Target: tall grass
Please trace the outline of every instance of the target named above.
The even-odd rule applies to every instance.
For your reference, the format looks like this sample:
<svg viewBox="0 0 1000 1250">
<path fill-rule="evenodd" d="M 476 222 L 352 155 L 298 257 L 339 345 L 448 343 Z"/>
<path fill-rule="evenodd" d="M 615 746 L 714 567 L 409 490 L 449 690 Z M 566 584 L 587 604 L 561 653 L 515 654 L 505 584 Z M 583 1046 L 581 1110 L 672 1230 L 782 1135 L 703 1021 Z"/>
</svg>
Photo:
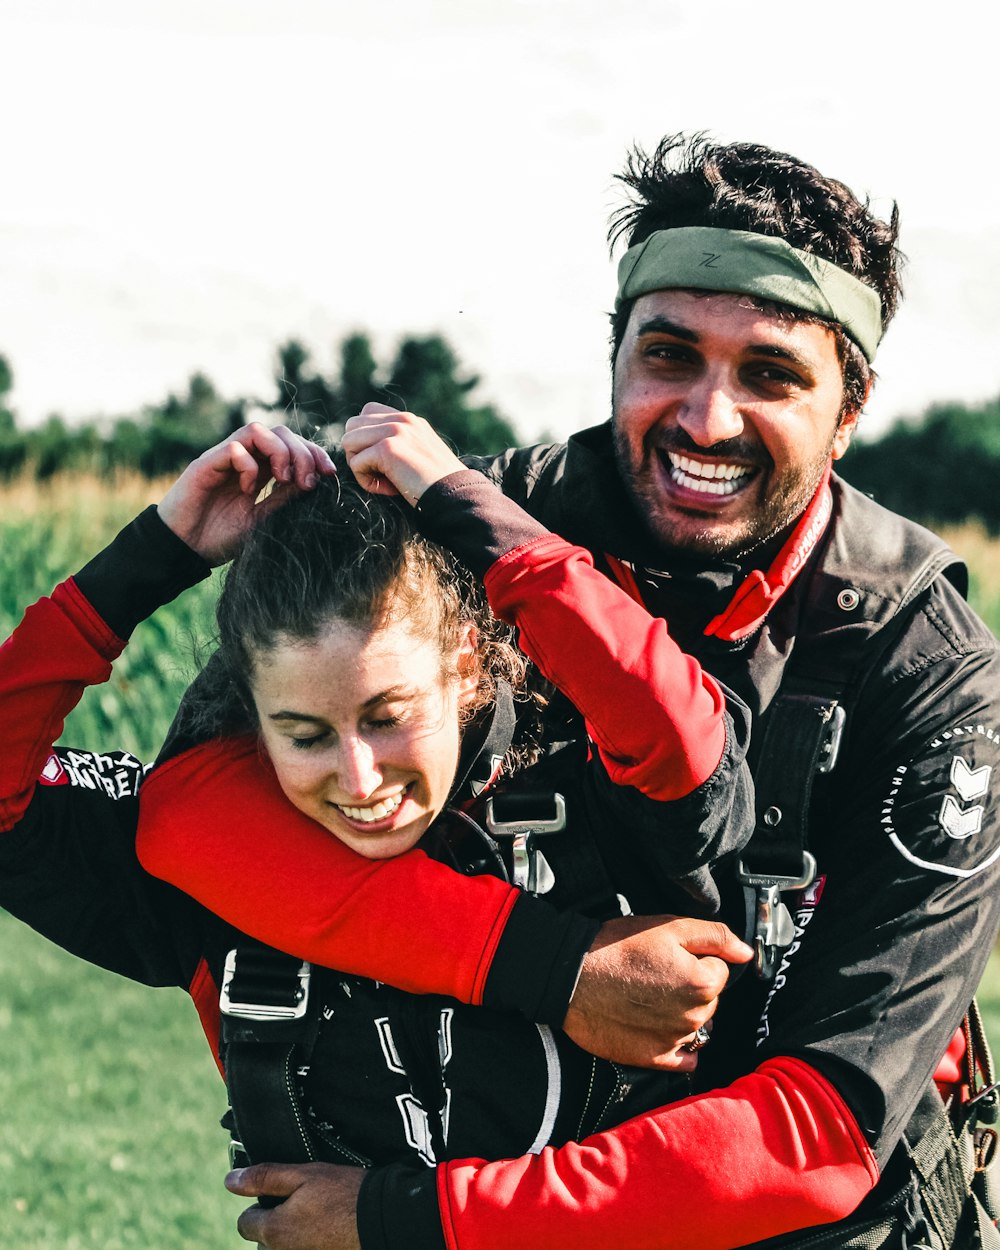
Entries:
<svg viewBox="0 0 1000 1250">
<path fill-rule="evenodd" d="M 162 497 L 167 485 L 134 476 L 121 476 L 110 489 L 97 478 L 67 476 L 55 479 L 43 488 L 21 481 L 0 491 L 0 637 L 7 637 L 28 605 L 78 569 L 142 508 Z M 218 573 L 211 578 L 188 591 L 139 626 L 107 684 L 86 691 L 79 707 L 69 717 L 61 740 L 68 745 L 98 749 L 125 748 L 145 761 L 154 758 L 182 695 L 198 667 L 198 657 L 213 636 L 213 609 L 218 587 Z"/>
</svg>

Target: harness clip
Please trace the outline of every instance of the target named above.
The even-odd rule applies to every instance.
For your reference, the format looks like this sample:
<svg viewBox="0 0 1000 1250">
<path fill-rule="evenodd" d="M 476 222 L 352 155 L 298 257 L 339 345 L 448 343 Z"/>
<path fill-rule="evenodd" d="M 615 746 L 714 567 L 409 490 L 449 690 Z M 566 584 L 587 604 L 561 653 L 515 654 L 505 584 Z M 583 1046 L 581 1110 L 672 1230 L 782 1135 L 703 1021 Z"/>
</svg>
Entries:
<svg viewBox="0 0 1000 1250">
<path fill-rule="evenodd" d="M 749 904 L 752 897 L 755 912 L 753 942 L 755 952 L 754 965 L 758 978 L 770 981 L 776 974 L 782 956 L 794 939 L 794 922 L 787 906 L 781 899 L 782 892 L 807 888 L 815 878 L 817 866 L 814 856 L 804 850 L 802 872 L 796 877 L 750 872 L 741 859 L 737 865 L 737 876 L 744 889 Z"/>
<path fill-rule="evenodd" d="M 485 816 L 487 829 L 494 838 L 511 838 L 513 871 L 512 881 L 515 886 L 530 893 L 541 894 L 549 892 L 555 884 L 554 872 L 539 848 L 534 845 L 535 837 L 564 830 L 566 823 L 565 801 L 561 794 L 553 793 L 554 815 L 551 819 L 526 818 L 504 821 L 494 818 L 494 798 L 487 799 Z"/>
</svg>

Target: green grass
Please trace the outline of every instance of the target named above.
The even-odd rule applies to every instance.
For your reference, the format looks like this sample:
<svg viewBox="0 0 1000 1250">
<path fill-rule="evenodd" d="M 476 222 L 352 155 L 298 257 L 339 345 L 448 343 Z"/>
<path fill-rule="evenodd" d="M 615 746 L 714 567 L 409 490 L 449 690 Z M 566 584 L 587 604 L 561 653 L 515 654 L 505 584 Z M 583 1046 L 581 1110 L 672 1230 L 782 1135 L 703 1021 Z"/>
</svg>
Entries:
<svg viewBox="0 0 1000 1250">
<path fill-rule="evenodd" d="M 0 1219 L 6 1245 L 22 1250 L 161 1250 L 184 1247 L 226 1250 L 245 1245 L 235 1232 L 235 1219 L 245 1202 L 226 1193 L 221 1182 L 227 1168 L 227 1135 L 217 1124 L 226 1104 L 225 1091 L 191 1003 L 182 991 L 141 987 L 85 964 L 65 954 L 0 911 Z"/>
</svg>

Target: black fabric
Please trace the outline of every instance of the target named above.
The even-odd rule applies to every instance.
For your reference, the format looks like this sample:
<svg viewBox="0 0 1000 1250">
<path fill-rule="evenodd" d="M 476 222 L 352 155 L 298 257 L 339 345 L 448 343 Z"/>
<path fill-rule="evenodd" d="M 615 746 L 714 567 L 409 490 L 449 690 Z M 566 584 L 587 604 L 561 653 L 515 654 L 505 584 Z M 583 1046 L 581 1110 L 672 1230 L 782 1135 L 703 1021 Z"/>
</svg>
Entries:
<svg viewBox="0 0 1000 1250">
<path fill-rule="evenodd" d="M 400 1250 L 403 1246 L 411 1250 L 447 1250 L 438 1212 L 435 1171 L 406 1165 L 367 1171 L 358 1196 L 357 1215 L 359 1239 L 364 1250 Z"/>
<path fill-rule="evenodd" d="M 473 572 L 482 577 L 500 557 L 534 539 L 545 536 L 549 532 L 483 481 L 482 475 L 469 469 L 442 478 L 423 494 L 415 510 L 417 524 L 426 537 L 447 547 Z"/>
<path fill-rule="evenodd" d="M 138 623 L 186 589 L 211 575 L 211 567 L 168 528 L 159 516 L 155 505 L 151 505 L 122 530 L 112 543 L 85 565 L 75 576 L 76 584 L 98 613 L 120 638 L 128 639 Z"/>
</svg>

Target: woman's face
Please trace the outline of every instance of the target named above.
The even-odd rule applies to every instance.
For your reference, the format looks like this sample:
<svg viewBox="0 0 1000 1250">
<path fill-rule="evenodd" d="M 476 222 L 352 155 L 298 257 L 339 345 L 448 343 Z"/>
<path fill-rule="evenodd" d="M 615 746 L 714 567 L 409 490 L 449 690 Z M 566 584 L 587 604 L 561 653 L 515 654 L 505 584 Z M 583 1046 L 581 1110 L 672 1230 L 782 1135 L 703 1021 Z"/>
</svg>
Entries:
<svg viewBox="0 0 1000 1250">
<path fill-rule="evenodd" d="M 443 807 L 454 780 L 460 748 L 459 710 L 476 696 L 477 681 L 472 626 L 454 655 L 442 655 L 438 642 L 417 637 L 402 619 L 370 630 L 335 619 L 316 642 L 283 641 L 255 661 L 252 687 L 263 739 L 283 791 L 290 801 L 362 856 L 372 859 L 391 858 L 413 847 Z"/>
</svg>

